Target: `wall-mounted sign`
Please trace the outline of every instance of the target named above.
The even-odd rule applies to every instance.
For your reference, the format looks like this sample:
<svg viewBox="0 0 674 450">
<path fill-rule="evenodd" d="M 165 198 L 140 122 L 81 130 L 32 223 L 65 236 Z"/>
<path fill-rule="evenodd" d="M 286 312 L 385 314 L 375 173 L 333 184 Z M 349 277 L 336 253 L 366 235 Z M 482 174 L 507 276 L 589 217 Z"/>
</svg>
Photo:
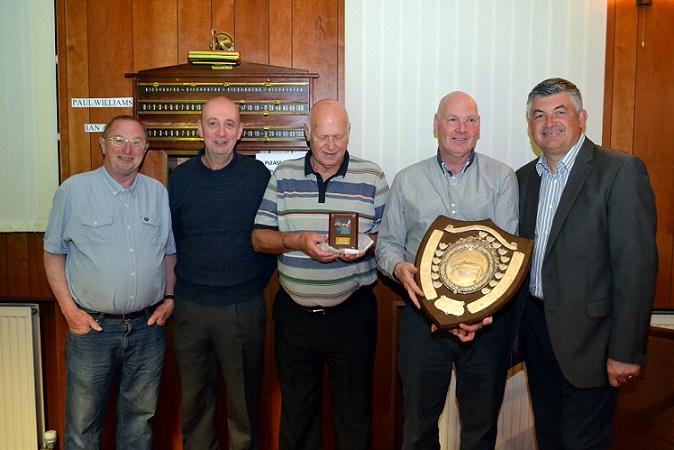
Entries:
<svg viewBox="0 0 674 450">
<path fill-rule="evenodd" d="M 272 153 L 256 153 L 255 155 L 256 159 L 262 161 L 269 170 L 273 172 L 277 165 L 286 160 L 300 158 L 307 153 L 303 151 L 294 151 L 296 152 Z"/>
<path fill-rule="evenodd" d="M 105 128 L 105 124 L 84 124 L 84 128 L 86 133 L 103 132 Z"/>
<path fill-rule="evenodd" d="M 120 107 L 133 107 L 133 97 L 124 97 L 120 98 L 71 98 L 71 107 L 76 108 L 97 108 Z"/>
</svg>

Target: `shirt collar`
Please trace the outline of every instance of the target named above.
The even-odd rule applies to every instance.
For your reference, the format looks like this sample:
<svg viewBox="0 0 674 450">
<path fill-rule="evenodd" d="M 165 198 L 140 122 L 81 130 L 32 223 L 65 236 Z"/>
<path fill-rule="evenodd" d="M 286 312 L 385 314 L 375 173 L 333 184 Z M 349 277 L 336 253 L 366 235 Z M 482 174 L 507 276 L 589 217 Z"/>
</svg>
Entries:
<svg viewBox="0 0 674 450">
<path fill-rule="evenodd" d="M 346 150 L 344 158 L 340 167 L 333 177 L 339 175 L 346 176 L 350 157 L 348 150 L 347 152 Z M 312 174 L 318 175 L 318 173 L 314 171 L 311 163 L 311 159 L 312 153 L 310 149 L 305 156 L 305 161 L 304 165 L 305 169 L 305 176 Z"/>
<path fill-rule="evenodd" d="M 440 154 L 440 150 L 438 148 L 436 155 L 436 159 L 442 170 L 447 173 L 451 175 L 455 175 L 457 174 L 452 174 L 451 170 L 447 167 L 442 158 Z M 466 163 L 461 170 L 461 172 L 465 172 L 469 166 L 471 166 L 475 159 L 476 156 L 474 148 L 470 154 L 468 158 Z"/>
<path fill-rule="evenodd" d="M 102 177 L 107 187 L 109 188 L 112 195 L 116 196 L 125 191 L 127 191 L 132 194 L 134 193 L 138 182 L 138 175 L 137 173 L 131 186 L 127 190 L 120 184 L 115 180 L 112 177 L 107 171 L 103 165 L 98 170 Z"/>
<path fill-rule="evenodd" d="M 585 140 L 585 136 L 583 133 L 578 141 L 560 161 L 557 167 L 558 172 L 565 171 L 570 172 L 574 164 L 580 149 Z M 548 160 L 543 152 L 540 157 L 536 165 L 536 169 L 540 177 L 544 171 L 551 172 Z"/>
</svg>

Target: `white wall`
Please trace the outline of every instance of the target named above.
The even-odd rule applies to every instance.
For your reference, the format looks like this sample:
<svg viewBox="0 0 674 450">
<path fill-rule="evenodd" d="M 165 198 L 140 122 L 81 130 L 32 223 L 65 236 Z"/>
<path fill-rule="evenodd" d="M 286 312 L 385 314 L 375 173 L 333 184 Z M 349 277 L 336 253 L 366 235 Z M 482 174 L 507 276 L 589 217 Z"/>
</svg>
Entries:
<svg viewBox="0 0 674 450">
<path fill-rule="evenodd" d="M 464 90 L 477 100 L 481 117 L 481 137 L 476 149 L 511 165 L 515 170 L 536 156 L 527 132 L 525 106 L 527 96 L 532 87 L 544 79 L 557 76 L 567 78 L 580 87 L 589 116 L 587 135 L 597 143 L 601 143 L 607 3 L 600 0 L 346 0 L 345 21 L 345 101 L 352 124 L 350 152 L 380 163 L 390 183 L 398 170 L 435 153 L 437 146 L 431 124 L 439 101 L 445 94 L 455 90 Z"/>
<path fill-rule="evenodd" d="M 0 88 L 0 232 L 45 231 L 54 191 L 58 185 L 58 173 L 59 169 L 56 100 L 55 25 L 53 0 L 0 0 L 0 65 L 1 69 Z"/>
</svg>

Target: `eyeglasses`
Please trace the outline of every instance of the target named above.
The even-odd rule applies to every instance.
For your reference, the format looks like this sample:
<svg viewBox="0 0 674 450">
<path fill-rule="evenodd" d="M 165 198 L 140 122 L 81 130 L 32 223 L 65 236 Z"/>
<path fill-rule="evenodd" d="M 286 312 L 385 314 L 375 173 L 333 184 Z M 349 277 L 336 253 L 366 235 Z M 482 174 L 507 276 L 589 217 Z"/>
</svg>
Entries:
<svg viewBox="0 0 674 450">
<path fill-rule="evenodd" d="M 116 147 L 122 147 L 129 143 L 132 147 L 137 148 L 143 148 L 146 144 L 146 142 L 140 139 L 135 138 L 131 139 L 126 139 L 120 136 L 113 137 L 106 138 L 104 139 L 111 141 L 112 145 Z"/>
</svg>

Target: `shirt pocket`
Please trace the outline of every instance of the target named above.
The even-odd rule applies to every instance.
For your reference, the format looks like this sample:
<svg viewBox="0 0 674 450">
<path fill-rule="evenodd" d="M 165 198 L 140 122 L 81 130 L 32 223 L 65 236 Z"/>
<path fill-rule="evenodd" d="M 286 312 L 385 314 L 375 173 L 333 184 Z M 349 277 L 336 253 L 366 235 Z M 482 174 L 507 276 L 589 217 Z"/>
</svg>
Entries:
<svg viewBox="0 0 674 450">
<path fill-rule="evenodd" d="M 80 225 L 79 229 L 81 239 L 87 242 L 100 245 L 112 243 L 114 239 L 113 220 L 113 214 L 90 213 L 92 214 L 84 214 L 80 216 Z"/>
<path fill-rule="evenodd" d="M 141 243 L 157 245 L 166 243 L 168 238 L 166 231 L 166 227 L 164 227 L 162 218 L 158 216 L 138 216 L 137 221 L 140 222 L 140 227 Z"/>
</svg>

